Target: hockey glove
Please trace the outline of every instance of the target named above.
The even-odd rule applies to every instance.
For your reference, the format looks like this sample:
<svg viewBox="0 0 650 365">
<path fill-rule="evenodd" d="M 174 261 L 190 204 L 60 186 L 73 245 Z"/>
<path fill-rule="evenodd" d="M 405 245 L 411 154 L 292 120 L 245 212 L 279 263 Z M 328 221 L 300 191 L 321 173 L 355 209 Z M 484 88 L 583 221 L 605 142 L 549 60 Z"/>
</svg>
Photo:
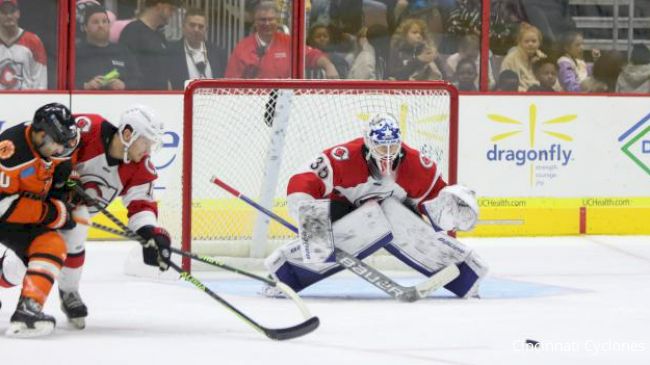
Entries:
<svg viewBox="0 0 650 365">
<path fill-rule="evenodd" d="M 48 227 L 54 229 L 59 229 L 68 230 L 72 229 L 77 225 L 73 218 L 72 211 L 72 207 L 58 199 L 50 198 L 45 201 L 44 217 L 42 223 Z"/>
<path fill-rule="evenodd" d="M 161 227 L 145 226 L 137 230 L 137 234 L 146 239 L 148 241 L 143 246 L 143 260 L 146 265 L 157 266 L 159 267 L 161 271 L 165 271 L 169 268 L 169 264 L 171 253 L 170 249 L 171 243 L 171 239 L 167 231 Z"/>
</svg>

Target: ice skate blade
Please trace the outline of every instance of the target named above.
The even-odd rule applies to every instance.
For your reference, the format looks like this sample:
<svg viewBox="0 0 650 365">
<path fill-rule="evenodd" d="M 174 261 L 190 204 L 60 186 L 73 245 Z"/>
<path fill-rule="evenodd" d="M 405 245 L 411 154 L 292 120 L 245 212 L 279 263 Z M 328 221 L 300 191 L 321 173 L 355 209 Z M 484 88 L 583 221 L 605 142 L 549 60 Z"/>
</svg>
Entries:
<svg viewBox="0 0 650 365">
<path fill-rule="evenodd" d="M 13 338 L 25 338 L 40 337 L 50 335 L 54 330 L 54 323 L 47 321 L 39 321 L 34 323 L 34 328 L 28 328 L 26 324 L 21 322 L 12 322 L 7 330 L 6 329 L 5 336 Z"/>
<path fill-rule="evenodd" d="M 85 319 L 84 317 L 81 317 L 77 318 L 68 318 L 68 321 L 75 329 L 82 330 L 86 327 Z"/>
</svg>

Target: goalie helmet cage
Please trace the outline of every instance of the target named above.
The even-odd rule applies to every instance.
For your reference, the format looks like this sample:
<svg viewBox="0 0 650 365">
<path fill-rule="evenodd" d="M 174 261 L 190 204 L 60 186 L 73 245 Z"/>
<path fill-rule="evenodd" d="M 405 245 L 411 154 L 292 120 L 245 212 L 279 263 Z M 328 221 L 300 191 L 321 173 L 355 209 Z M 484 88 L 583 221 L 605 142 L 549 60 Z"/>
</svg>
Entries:
<svg viewBox="0 0 650 365">
<path fill-rule="evenodd" d="M 457 172 L 458 94 L 454 86 L 442 81 L 422 82 L 271 80 L 198 80 L 189 84 L 184 95 L 183 165 L 180 209 L 177 202 L 161 208 L 181 213 L 180 232 L 171 232 L 175 239 L 181 238 L 183 249 L 205 255 L 224 256 L 265 257 L 273 247 L 292 238 L 293 234 L 210 182 L 213 175 L 220 178 L 263 206 L 286 218 L 286 189 L 289 178 L 297 169 L 310 163 L 325 149 L 361 137 L 368 120 L 377 112 L 391 112 L 399 122 L 404 142 L 438 163 L 444 178 L 450 183 L 455 183 Z M 183 258 L 183 269 L 190 271 L 190 261 Z"/>
</svg>

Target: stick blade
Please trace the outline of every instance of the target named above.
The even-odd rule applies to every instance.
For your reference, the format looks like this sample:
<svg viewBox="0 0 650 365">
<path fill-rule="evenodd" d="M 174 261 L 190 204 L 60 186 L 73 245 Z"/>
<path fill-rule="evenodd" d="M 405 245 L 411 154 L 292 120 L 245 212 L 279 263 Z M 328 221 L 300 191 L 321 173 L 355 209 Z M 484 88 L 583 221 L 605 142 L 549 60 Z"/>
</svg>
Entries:
<svg viewBox="0 0 650 365">
<path fill-rule="evenodd" d="M 451 264 L 438 272 L 427 280 L 420 284 L 416 285 L 416 288 L 419 298 L 423 298 L 427 296 L 432 292 L 439 289 L 452 281 L 457 278 L 461 274 L 456 264 Z"/>
<path fill-rule="evenodd" d="M 315 316 L 310 318 L 304 322 L 292 327 L 273 329 L 263 329 L 266 336 L 274 340 L 286 340 L 295 338 L 303 336 L 312 332 L 319 327 L 320 321 L 318 317 Z"/>
</svg>

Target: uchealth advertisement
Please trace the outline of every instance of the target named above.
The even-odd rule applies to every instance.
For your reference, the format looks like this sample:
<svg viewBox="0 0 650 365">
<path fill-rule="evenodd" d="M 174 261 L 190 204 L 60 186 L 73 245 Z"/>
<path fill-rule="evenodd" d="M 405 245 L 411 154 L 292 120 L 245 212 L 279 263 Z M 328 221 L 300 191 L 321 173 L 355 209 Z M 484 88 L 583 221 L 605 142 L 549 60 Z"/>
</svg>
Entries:
<svg viewBox="0 0 650 365">
<path fill-rule="evenodd" d="M 458 182 L 476 190 L 481 210 L 480 222 L 471 234 L 485 236 L 595 233 L 649 234 L 650 204 L 650 97 L 544 96 L 523 94 L 511 96 L 464 95 L 460 97 Z M 180 193 L 182 161 L 183 94 L 81 94 L 0 94 L 0 129 L 32 118 L 35 109 L 44 103 L 57 101 L 72 106 L 73 113 L 99 113 L 116 124 L 123 110 L 133 103 L 143 103 L 152 106 L 166 125 L 162 148 L 152 157 L 160 176 L 155 190 L 159 198 L 177 203 L 169 207 L 161 207 L 160 213 L 172 224 L 178 225 L 180 220 Z M 125 217 L 125 210 L 118 204 L 112 207 L 120 216 Z M 94 232 L 93 237 L 98 238 L 106 235 Z"/>
</svg>

